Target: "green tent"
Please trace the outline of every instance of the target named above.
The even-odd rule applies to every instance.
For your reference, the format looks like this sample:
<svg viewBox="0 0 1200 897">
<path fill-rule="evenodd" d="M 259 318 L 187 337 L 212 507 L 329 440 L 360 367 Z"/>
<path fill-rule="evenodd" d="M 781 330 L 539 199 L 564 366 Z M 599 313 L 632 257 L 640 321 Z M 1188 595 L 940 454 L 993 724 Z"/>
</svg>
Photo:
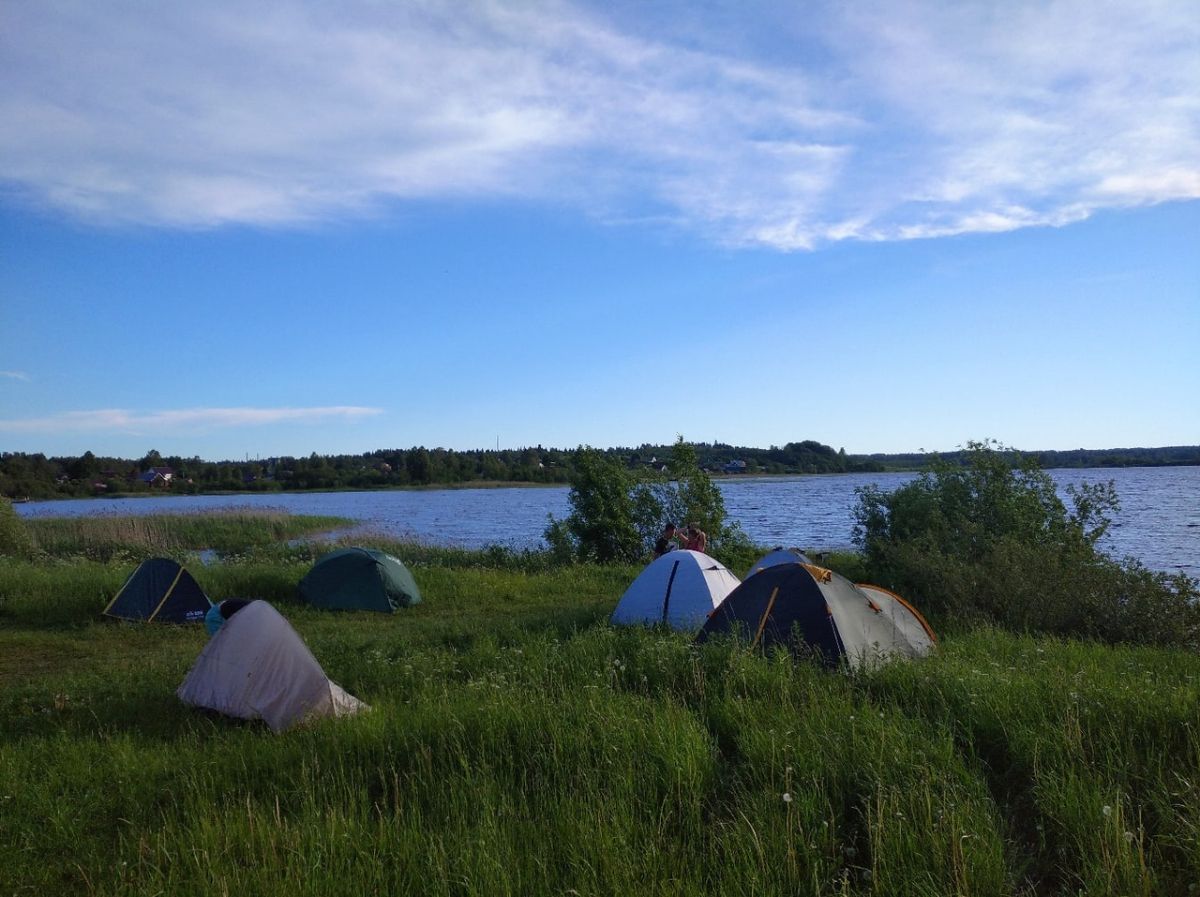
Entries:
<svg viewBox="0 0 1200 897">
<path fill-rule="evenodd" d="M 414 605 L 421 600 L 420 592 L 410 572 L 397 558 L 377 550 L 352 547 L 333 552 L 320 558 L 299 584 L 299 598 L 315 607 L 336 610 L 369 610 L 393 613 L 398 607 Z"/>
</svg>

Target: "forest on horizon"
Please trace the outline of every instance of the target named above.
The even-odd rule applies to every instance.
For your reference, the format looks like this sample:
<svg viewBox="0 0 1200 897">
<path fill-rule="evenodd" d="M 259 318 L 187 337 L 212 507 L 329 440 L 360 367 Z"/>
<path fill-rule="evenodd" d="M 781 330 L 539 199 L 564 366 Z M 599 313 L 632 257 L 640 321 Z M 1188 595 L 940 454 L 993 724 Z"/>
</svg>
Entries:
<svg viewBox="0 0 1200 897">
<path fill-rule="evenodd" d="M 439 486 L 478 482 L 568 484 L 574 471 L 575 450 L 537 446 L 518 449 L 462 451 L 440 448 L 383 449 L 361 454 L 285 456 L 239 461 L 205 461 L 198 457 L 164 456 L 153 449 L 138 460 L 99 456 L 87 451 L 81 456 L 46 456 L 40 453 L 0 453 L 0 495 L 19 500 L 168 491 L 179 494 L 236 491 L 254 492 Z M 764 449 L 718 443 L 694 443 L 700 465 L 709 473 L 729 476 L 921 471 L 936 457 L 956 460 L 962 452 L 855 455 L 809 439 Z M 1025 452 L 1045 468 L 1172 466 L 1200 465 L 1200 446 Z M 636 448 L 617 447 L 600 450 L 634 469 L 656 470 L 665 465 L 671 446 L 645 444 Z"/>
</svg>

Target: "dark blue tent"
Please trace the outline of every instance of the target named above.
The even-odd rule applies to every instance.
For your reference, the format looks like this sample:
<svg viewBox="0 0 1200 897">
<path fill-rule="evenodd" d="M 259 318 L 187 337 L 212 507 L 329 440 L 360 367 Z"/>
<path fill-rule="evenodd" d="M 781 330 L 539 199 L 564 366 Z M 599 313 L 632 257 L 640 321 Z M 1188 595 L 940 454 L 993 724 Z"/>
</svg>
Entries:
<svg viewBox="0 0 1200 897">
<path fill-rule="evenodd" d="M 189 572 L 172 559 L 154 558 L 143 562 L 127 580 L 103 612 L 106 616 L 133 621 L 182 623 L 202 621 L 212 604 Z"/>
<path fill-rule="evenodd" d="M 710 616 L 696 639 L 701 642 L 720 634 L 732 635 L 755 647 L 765 649 L 780 644 L 797 653 L 805 650 L 819 652 L 826 663 L 833 663 L 846 652 L 832 619 L 825 596 L 812 573 L 802 564 L 790 563 L 766 567 L 755 573 L 733 590 Z"/>
<path fill-rule="evenodd" d="M 703 641 L 722 634 L 736 636 L 754 648 L 767 649 L 777 644 L 797 655 L 816 655 L 825 665 L 834 666 L 844 661 L 854 666 L 897 657 L 921 657 L 929 653 L 936 641 L 932 631 L 916 609 L 895 594 L 873 585 L 857 585 L 830 570 L 799 562 L 771 565 L 753 574 L 730 593 L 708 619 L 696 640 Z"/>
</svg>

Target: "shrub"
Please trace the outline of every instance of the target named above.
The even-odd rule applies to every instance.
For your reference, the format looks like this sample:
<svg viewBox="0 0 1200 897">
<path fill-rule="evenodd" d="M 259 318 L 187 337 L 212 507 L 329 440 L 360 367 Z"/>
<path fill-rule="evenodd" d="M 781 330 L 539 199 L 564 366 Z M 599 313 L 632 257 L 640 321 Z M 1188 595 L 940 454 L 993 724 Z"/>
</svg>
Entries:
<svg viewBox="0 0 1200 897">
<path fill-rule="evenodd" d="M 641 561 L 650 553 L 657 537 L 668 522 L 697 524 L 708 536 L 708 553 L 739 566 L 751 562 L 755 549 L 737 524 L 727 524 L 723 496 L 700 465 L 694 448 L 681 438 L 674 444 L 666 478 L 659 473 L 635 471 L 591 448 L 580 448 L 574 456 L 575 471 L 568 500 L 572 511 L 564 520 L 551 518 L 544 535 L 553 555 L 562 560 L 606 563 Z"/>
<path fill-rule="evenodd" d="M 628 471 L 617 462 L 590 448 L 582 447 L 575 453 L 575 470 L 568 499 L 571 509 L 566 519 L 561 521 L 552 519 L 544 535 L 553 552 L 562 559 L 572 558 L 583 561 L 609 562 L 634 560 L 643 553 L 643 534 L 638 525 L 638 498 L 643 498 L 643 513 L 647 510 L 645 492 Z"/>
<path fill-rule="evenodd" d="M 1192 579 L 1151 572 L 1134 559 L 1116 561 L 1096 547 L 1119 504 L 1113 483 L 1067 487 L 1070 510 L 1058 495 L 1051 477 L 1032 459 L 992 442 L 970 442 L 961 464 L 935 458 L 926 473 L 888 494 L 874 487 L 860 489 L 854 538 L 863 551 L 870 578 L 898 590 L 938 617 L 987 621 L 1018 630 L 1098 638 L 1112 642 L 1196 645 L 1200 639 L 1200 592 Z"/>
</svg>

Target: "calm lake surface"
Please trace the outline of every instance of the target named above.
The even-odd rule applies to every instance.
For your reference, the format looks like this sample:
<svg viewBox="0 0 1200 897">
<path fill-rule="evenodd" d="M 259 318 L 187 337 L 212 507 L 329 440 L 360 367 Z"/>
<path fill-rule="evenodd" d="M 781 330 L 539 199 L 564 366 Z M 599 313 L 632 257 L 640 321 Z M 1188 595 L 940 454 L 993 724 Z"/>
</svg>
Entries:
<svg viewBox="0 0 1200 897">
<path fill-rule="evenodd" d="M 548 515 L 566 516 L 568 487 L 525 488 L 508 488 L 357 492 L 248 494 L 211 496 L 165 496 L 32 502 L 14 506 L 22 516 L 114 515 L 191 512 L 238 507 L 285 509 L 291 513 L 333 515 L 356 519 L 359 530 L 439 544 L 474 548 L 495 543 L 521 548 L 540 546 Z M 1070 483 L 1115 481 L 1122 505 L 1103 548 L 1115 557 L 1134 556 L 1153 569 L 1200 577 L 1200 467 L 1059 470 L 1049 471 L 1060 489 Z M 915 477 L 908 473 L 725 479 L 719 483 L 729 513 L 756 543 L 820 550 L 850 547 L 857 488 L 872 484 L 889 491 Z"/>
</svg>

